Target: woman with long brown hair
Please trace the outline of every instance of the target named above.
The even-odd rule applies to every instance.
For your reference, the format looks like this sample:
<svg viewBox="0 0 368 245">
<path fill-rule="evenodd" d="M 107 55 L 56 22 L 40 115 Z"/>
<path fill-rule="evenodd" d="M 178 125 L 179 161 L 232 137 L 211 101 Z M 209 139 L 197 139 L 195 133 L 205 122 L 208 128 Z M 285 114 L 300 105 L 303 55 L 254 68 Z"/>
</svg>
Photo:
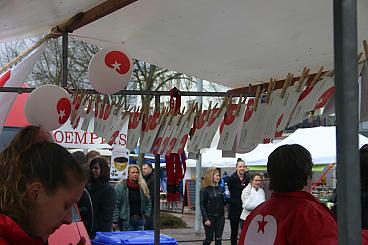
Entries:
<svg viewBox="0 0 368 245">
<path fill-rule="evenodd" d="M 38 127 L 33 126 L 29 126 L 22 129 L 0 155 L 0 244 L 7 244 L 11 245 L 26 244 L 40 245 L 45 244 L 52 233 L 63 224 L 67 224 L 72 222 L 72 208 L 78 201 L 83 191 L 86 179 L 85 173 L 80 165 L 75 161 L 70 153 L 60 145 L 51 142 L 51 138 L 49 134 Z M 78 244 L 84 244 L 83 240 Z"/>
<path fill-rule="evenodd" d="M 120 181 L 115 188 L 116 193 L 117 197 L 116 205 L 113 217 L 113 226 L 112 224 L 113 231 L 119 227 L 121 231 L 122 230 L 131 230 L 129 231 L 138 230 L 144 230 L 144 221 L 146 217 L 149 217 L 151 209 L 151 203 L 150 199 L 149 190 L 145 181 L 143 177 L 140 168 L 136 165 L 129 165 L 128 170 L 128 179 Z"/>
<path fill-rule="evenodd" d="M 112 219 L 113 213 L 115 209 L 116 199 L 116 193 L 113 187 L 109 182 L 110 178 L 110 170 L 107 161 L 101 157 L 97 157 L 92 159 L 90 163 L 90 180 L 86 187 L 91 197 L 94 213 L 94 224 L 92 233 L 92 237 L 94 237 L 96 232 L 106 232 L 111 231 L 112 225 Z"/>
<path fill-rule="evenodd" d="M 206 238 L 203 242 L 204 245 L 209 244 L 213 241 L 213 235 L 215 235 L 215 245 L 221 245 L 222 241 L 222 235 L 225 221 L 224 216 L 224 189 L 219 186 L 220 178 L 219 172 L 216 168 L 212 167 L 207 170 L 203 180 L 202 185 L 200 197 L 200 206 L 203 219 L 203 223 L 205 231 Z"/>
</svg>

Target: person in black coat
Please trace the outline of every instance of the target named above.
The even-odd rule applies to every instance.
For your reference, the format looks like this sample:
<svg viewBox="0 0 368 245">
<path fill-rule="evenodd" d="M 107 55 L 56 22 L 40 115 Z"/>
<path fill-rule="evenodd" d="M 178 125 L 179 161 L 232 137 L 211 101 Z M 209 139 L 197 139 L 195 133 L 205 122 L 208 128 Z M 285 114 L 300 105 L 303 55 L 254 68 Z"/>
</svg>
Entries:
<svg viewBox="0 0 368 245">
<path fill-rule="evenodd" d="M 215 235 L 215 245 L 221 245 L 222 241 L 222 235 L 225 221 L 224 214 L 224 188 L 220 187 L 219 183 L 221 179 L 219 173 L 219 171 L 215 168 L 209 168 L 206 173 L 202 183 L 202 188 L 200 192 L 200 207 L 203 219 L 203 223 L 205 231 L 205 239 L 203 242 L 204 245 L 210 244 L 213 240 L 213 235 Z"/>
<path fill-rule="evenodd" d="M 91 197 L 93 206 L 94 214 L 94 224 L 92 233 L 94 237 L 96 231 L 105 232 L 111 231 L 112 223 L 112 218 L 116 203 L 116 193 L 114 188 L 109 182 L 110 178 L 110 174 L 108 164 L 104 158 L 98 157 L 93 159 L 90 163 L 90 181 L 86 187 Z"/>
<path fill-rule="evenodd" d="M 245 162 L 239 157 L 236 164 L 236 171 L 228 179 L 227 185 L 229 189 L 230 195 L 230 201 L 228 217 L 230 221 L 231 231 L 231 245 L 236 245 L 237 243 L 238 233 L 240 220 L 240 216 L 243 209 L 242 207 L 241 194 L 244 188 L 248 185 L 250 180 Z"/>
<path fill-rule="evenodd" d="M 368 144 L 364 144 L 360 149 L 360 158 L 361 178 L 361 199 L 362 219 L 362 229 L 364 230 L 368 230 Z"/>
<path fill-rule="evenodd" d="M 142 170 L 143 178 L 144 178 L 146 182 L 148 187 L 151 200 L 151 211 L 150 216 L 146 218 L 145 222 L 145 226 L 144 229 L 147 230 L 153 230 L 154 228 L 153 218 L 154 210 L 154 172 L 151 164 L 149 163 L 144 163 L 142 166 Z"/>
</svg>

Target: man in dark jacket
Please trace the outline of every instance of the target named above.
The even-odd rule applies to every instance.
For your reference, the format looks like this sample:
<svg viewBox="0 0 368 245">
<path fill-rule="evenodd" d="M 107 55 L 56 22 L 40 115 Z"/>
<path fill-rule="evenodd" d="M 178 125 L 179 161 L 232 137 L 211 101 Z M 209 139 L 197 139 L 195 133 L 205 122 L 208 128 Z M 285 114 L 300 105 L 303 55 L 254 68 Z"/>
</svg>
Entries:
<svg viewBox="0 0 368 245">
<path fill-rule="evenodd" d="M 151 200 L 151 211 L 150 216 L 146 218 L 145 222 L 145 226 L 144 229 L 147 230 L 153 230 L 154 228 L 153 222 L 154 206 L 154 174 L 152 166 L 150 163 L 144 163 L 142 166 L 142 173 L 145 180 L 149 189 L 150 196 Z"/>
<path fill-rule="evenodd" d="M 230 193 L 230 203 L 228 217 L 230 221 L 231 231 L 231 245 L 237 245 L 237 240 L 240 220 L 240 216 L 243 208 L 242 207 L 241 194 L 243 189 L 248 185 L 250 180 L 245 162 L 239 158 L 236 164 L 236 171 L 229 177 L 227 182 Z"/>
</svg>

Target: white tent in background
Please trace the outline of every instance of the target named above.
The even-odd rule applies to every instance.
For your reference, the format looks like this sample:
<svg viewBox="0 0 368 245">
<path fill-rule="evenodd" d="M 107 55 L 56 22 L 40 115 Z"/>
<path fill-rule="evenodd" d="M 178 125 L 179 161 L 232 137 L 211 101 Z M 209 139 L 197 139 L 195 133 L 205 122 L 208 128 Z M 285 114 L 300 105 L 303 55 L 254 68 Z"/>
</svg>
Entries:
<svg viewBox="0 0 368 245">
<path fill-rule="evenodd" d="M 303 146 L 312 153 L 312 159 L 314 164 L 321 164 L 336 163 L 336 126 L 324 127 L 304 128 L 298 129 L 292 134 L 277 144 L 276 143 L 276 147 L 287 144 L 299 144 Z M 359 147 L 365 144 L 368 144 L 368 138 L 360 134 L 359 135 Z"/>
<path fill-rule="evenodd" d="M 235 167 L 235 164 L 238 158 L 242 158 L 249 165 L 255 166 L 258 165 L 264 165 L 264 155 L 268 156 L 275 148 L 275 144 L 269 143 L 271 144 L 260 144 L 252 151 L 248 153 L 244 154 L 236 154 L 236 158 L 226 158 L 222 157 L 222 151 L 216 149 L 216 146 L 202 153 L 202 167 L 209 167 L 228 168 Z M 196 161 L 191 159 L 187 159 L 187 167 L 195 167 Z"/>
<path fill-rule="evenodd" d="M 313 162 L 315 165 L 328 164 L 336 162 L 336 129 L 333 125 L 332 127 L 325 127 L 303 128 L 298 129 L 292 134 L 277 144 L 260 144 L 251 152 L 244 154 L 236 154 L 236 158 L 222 158 L 222 152 L 214 148 L 209 149 L 202 154 L 202 167 L 210 167 L 212 166 L 221 168 L 234 167 L 237 158 L 242 158 L 249 166 L 263 166 L 267 164 L 267 160 L 270 153 L 279 146 L 287 144 L 299 144 L 303 146 L 311 152 Z M 359 135 L 359 147 L 365 144 L 368 144 L 368 138 L 362 135 Z M 195 160 L 187 160 L 187 167 L 195 167 Z"/>
</svg>

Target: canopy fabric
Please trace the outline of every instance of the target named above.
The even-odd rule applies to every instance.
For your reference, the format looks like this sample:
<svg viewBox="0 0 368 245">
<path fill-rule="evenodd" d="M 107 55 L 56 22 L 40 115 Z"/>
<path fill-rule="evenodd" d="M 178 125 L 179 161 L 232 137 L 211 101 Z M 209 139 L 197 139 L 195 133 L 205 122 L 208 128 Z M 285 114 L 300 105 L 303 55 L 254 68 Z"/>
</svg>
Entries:
<svg viewBox="0 0 368 245">
<path fill-rule="evenodd" d="M 202 167 L 210 167 L 212 166 L 221 168 L 234 167 L 238 157 L 242 158 L 249 166 L 265 166 L 269 155 L 273 150 L 282 145 L 289 144 L 299 144 L 305 147 L 312 155 L 312 160 L 315 165 L 328 164 L 336 162 L 336 130 L 335 125 L 331 127 L 325 127 L 303 128 L 298 129 L 292 134 L 283 140 L 276 144 L 260 144 L 251 152 L 244 154 L 236 154 L 236 158 L 222 158 L 222 154 L 221 151 L 214 148 L 208 150 L 202 154 Z M 359 147 L 365 144 L 368 144 L 368 138 L 360 134 L 359 135 Z M 195 166 L 195 161 L 191 159 L 187 161 L 188 166 Z"/>
<path fill-rule="evenodd" d="M 124 43 L 133 57 L 163 67 L 234 88 L 247 86 L 251 83 L 268 80 L 272 77 L 283 80 L 288 72 L 299 75 L 306 64 L 311 69 L 311 73 L 317 72 L 321 65 L 327 69 L 333 66 L 333 2 L 316 0 L 285 0 L 273 1 L 259 0 L 255 1 L 247 0 L 218 1 L 208 0 L 197 1 L 192 0 L 140 0 L 103 18 L 73 32 L 72 35 L 81 36 L 83 40 L 103 46 L 118 45 Z M 68 0 L 64 1 L 54 0 L 35 0 L 29 1 L 14 0 L 2 2 L 0 10 L 0 41 L 46 33 L 53 27 L 81 11 L 86 11 L 104 0 Z M 362 40 L 368 39 L 368 2 L 364 0 L 357 0 L 358 18 L 358 49 L 362 51 Z"/>
</svg>

